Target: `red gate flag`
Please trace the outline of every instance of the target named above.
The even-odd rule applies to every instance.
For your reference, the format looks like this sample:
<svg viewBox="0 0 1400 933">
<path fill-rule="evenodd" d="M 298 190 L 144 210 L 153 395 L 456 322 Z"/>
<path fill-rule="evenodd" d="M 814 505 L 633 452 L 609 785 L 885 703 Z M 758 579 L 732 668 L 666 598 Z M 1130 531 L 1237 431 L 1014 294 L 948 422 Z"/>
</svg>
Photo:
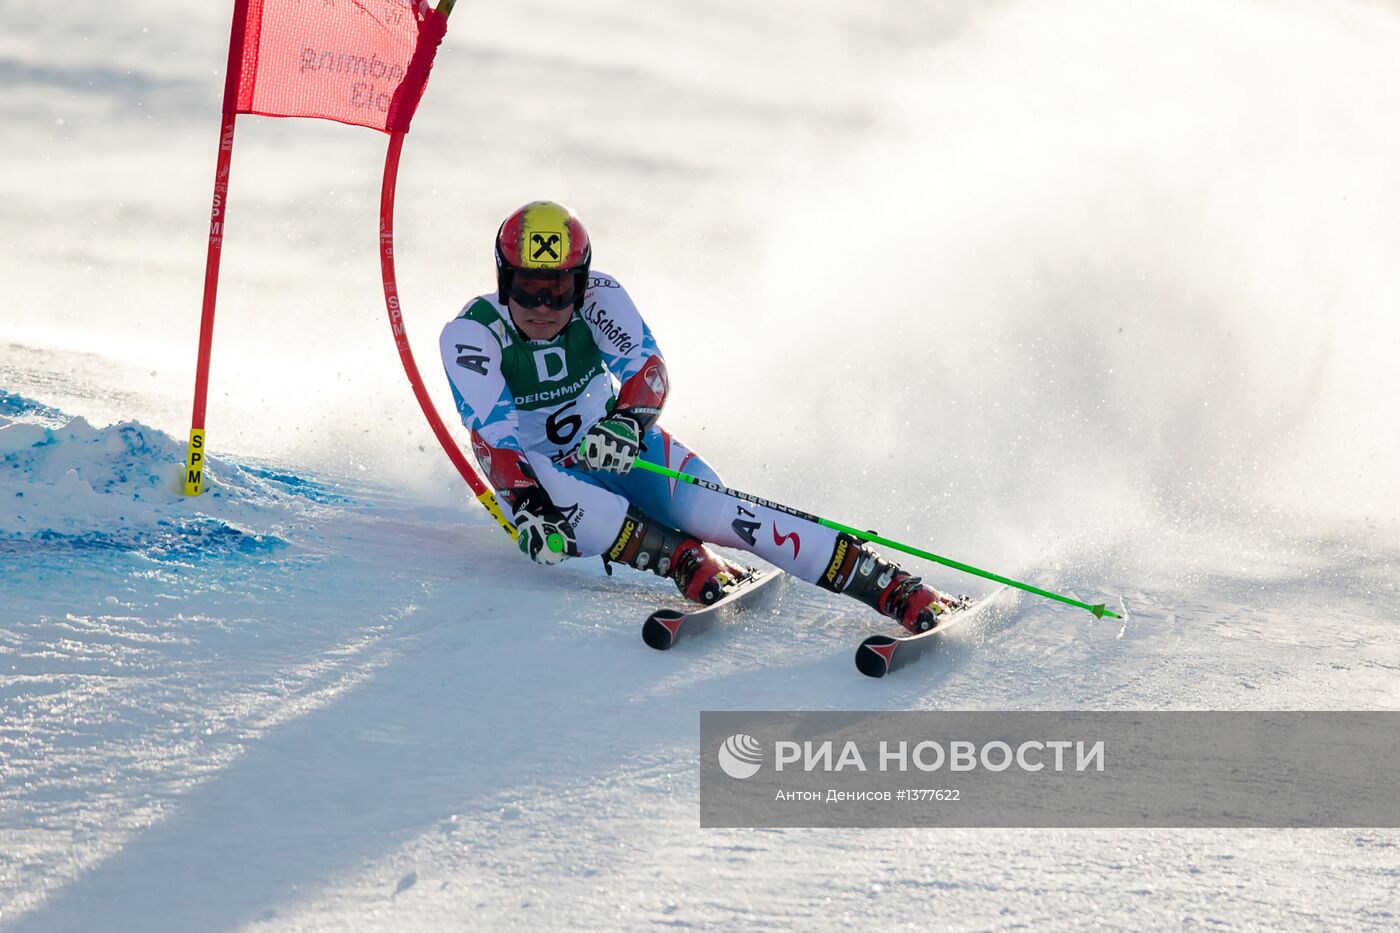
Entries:
<svg viewBox="0 0 1400 933">
<path fill-rule="evenodd" d="M 229 75 L 225 91 L 224 112 L 271 116 L 322 118 L 389 132 L 406 131 L 426 86 L 433 57 L 446 31 L 446 16 L 420 0 L 236 0 Z"/>
<path fill-rule="evenodd" d="M 397 153 L 425 89 L 433 58 L 444 36 L 454 0 L 438 0 L 436 9 L 423 0 L 233 0 L 233 13 L 211 214 L 190 435 L 184 487 L 187 496 L 202 493 L 207 396 L 214 321 L 236 118 L 241 113 L 283 117 L 323 118 L 389 132 L 393 158 L 386 162 L 386 182 L 397 167 Z"/>
<path fill-rule="evenodd" d="M 426 87 L 429 72 L 455 0 L 438 0 L 436 9 L 423 0 L 235 0 L 210 224 L 193 407 L 184 486 L 186 496 L 199 496 L 202 491 L 207 397 L 214 319 L 236 116 L 241 113 L 280 117 L 320 118 L 386 131 L 390 136 L 381 191 L 380 258 L 386 305 L 401 361 L 420 407 L 442 447 L 482 503 L 503 528 L 514 537 L 515 529 L 502 513 L 493 493 L 475 472 L 436 411 L 416 365 L 404 330 L 394 268 L 393 209 L 399 159 L 405 135 Z"/>
</svg>

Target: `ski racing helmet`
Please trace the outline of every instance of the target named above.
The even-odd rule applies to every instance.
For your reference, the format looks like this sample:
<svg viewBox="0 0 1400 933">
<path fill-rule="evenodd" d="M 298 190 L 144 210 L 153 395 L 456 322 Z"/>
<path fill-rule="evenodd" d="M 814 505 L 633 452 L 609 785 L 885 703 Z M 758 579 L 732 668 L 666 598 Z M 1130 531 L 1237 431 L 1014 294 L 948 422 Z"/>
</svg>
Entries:
<svg viewBox="0 0 1400 933">
<path fill-rule="evenodd" d="M 498 231 L 495 247 L 499 300 L 503 306 L 512 297 L 527 307 L 537 307 L 542 304 L 561 310 L 571 304 L 575 311 L 582 309 L 591 259 L 591 244 L 586 230 L 581 222 L 567 207 L 551 201 L 535 201 L 521 207 L 505 219 Z"/>
</svg>

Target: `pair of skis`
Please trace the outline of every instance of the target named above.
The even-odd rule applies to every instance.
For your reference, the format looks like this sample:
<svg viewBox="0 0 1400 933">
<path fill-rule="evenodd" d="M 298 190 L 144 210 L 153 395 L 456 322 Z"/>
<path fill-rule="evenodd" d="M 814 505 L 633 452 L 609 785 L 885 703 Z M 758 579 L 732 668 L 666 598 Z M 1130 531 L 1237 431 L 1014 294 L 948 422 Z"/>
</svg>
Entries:
<svg viewBox="0 0 1400 933">
<path fill-rule="evenodd" d="M 781 576 L 782 571 L 752 572 L 738 581 L 714 604 L 686 612 L 664 609 L 653 613 L 643 625 L 643 638 L 647 645 L 658 650 L 669 650 L 683 635 L 690 637 L 712 630 L 724 611 L 740 612 L 751 605 L 757 595 Z M 946 615 L 934 629 L 916 635 L 874 635 L 863 640 L 855 654 L 856 667 L 863 675 L 878 678 L 908 665 L 936 648 L 940 638 L 952 626 L 972 616 L 987 600 L 979 600 L 962 609 Z"/>
</svg>

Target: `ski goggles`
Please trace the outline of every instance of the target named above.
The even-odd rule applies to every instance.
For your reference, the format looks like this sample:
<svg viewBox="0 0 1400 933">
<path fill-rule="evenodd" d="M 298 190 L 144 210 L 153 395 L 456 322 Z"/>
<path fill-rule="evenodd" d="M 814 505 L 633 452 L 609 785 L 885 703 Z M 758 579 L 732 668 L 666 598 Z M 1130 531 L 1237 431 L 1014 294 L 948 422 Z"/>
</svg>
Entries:
<svg viewBox="0 0 1400 933">
<path fill-rule="evenodd" d="M 578 296 L 580 282 L 578 273 L 571 270 L 560 271 L 518 270 L 511 276 L 509 297 L 527 310 L 543 307 L 553 310 L 562 310 L 574 304 Z"/>
</svg>

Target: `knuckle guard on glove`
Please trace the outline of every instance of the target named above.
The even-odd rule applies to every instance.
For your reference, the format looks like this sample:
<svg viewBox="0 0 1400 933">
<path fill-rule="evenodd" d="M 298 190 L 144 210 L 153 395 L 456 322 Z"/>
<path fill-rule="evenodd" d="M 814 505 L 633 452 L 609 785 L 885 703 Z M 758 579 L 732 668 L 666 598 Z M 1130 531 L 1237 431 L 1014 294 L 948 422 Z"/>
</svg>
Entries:
<svg viewBox="0 0 1400 933">
<path fill-rule="evenodd" d="M 638 424 L 631 417 L 615 414 L 596 423 L 589 429 L 579 447 L 580 460 L 587 469 L 621 474 L 625 474 L 631 470 L 640 450 L 640 433 Z"/>
<path fill-rule="evenodd" d="M 520 551 L 537 563 L 545 565 L 556 565 L 576 552 L 576 540 L 573 528 L 561 511 L 550 501 L 545 493 L 541 490 L 531 490 L 521 497 L 514 508 L 514 522 L 518 536 L 517 541 Z M 562 548 L 556 549 L 550 546 L 551 538 L 557 543 L 562 543 Z"/>
</svg>

